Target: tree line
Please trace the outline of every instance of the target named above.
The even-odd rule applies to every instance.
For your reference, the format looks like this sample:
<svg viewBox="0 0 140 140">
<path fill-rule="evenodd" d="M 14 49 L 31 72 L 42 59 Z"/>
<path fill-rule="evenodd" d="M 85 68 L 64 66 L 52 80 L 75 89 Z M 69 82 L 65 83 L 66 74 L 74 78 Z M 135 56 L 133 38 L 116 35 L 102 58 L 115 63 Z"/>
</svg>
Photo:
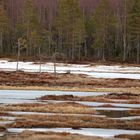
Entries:
<svg viewBox="0 0 140 140">
<path fill-rule="evenodd" d="M 25 58 L 29 57 L 35 59 L 51 59 L 55 54 L 59 59 L 71 61 L 93 60 L 110 61 L 129 62 L 140 63 L 140 0 L 122 0 L 120 5 L 115 11 L 110 5 L 109 0 L 101 0 L 91 14 L 87 14 L 84 10 L 80 8 L 79 0 L 58 0 L 58 4 L 57 9 L 55 16 L 52 21 L 47 23 L 43 24 L 41 17 L 38 10 L 34 5 L 32 0 L 22 0 L 24 1 L 22 6 L 19 20 L 13 25 L 10 17 L 8 16 L 4 0 L 0 0 L 0 56 L 18 56 L 18 60 L 21 57 Z M 44 11 L 43 16 L 46 17 L 48 16 L 46 11 Z"/>
</svg>

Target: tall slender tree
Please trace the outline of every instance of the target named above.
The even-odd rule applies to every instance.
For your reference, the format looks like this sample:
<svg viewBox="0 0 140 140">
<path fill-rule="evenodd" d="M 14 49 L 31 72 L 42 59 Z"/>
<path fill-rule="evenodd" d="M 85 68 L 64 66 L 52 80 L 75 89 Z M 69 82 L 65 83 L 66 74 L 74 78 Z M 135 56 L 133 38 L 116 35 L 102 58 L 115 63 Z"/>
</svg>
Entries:
<svg viewBox="0 0 140 140">
<path fill-rule="evenodd" d="M 66 50 L 64 53 L 67 51 L 68 52 L 67 56 L 73 60 L 75 59 L 76 55 L 76 53 L 75 53 L 78 47 L 79 53 L 79 59 L 80 57 L 80 46 L 81 48 L 83 41 L 84 43 L 85 33 L 85 27 L 84 25 L 82 13 L 79 6 L 79 0 L 60 0 L 56 19 L 54 22 L 54 27 L 57 33 L 57 39 L 58 47 L 60 47 L 61 52 L 64 50 Z M 62 50 L 62 48 L 63 48 L 65 49 Z"/>
<path fill-rule="evenodd" d="M 131 40 L 132 38 L 133 43 L 136 47 L 135 46 L 137 54 L 136 57 L 137 55 L 136 59 L 137 63 L 140 63 L 140 1 L 138 0 L 134 0 L 134 4 L 131 13 L 130 11 L 129 22 L 129 29 L 131 36 Z"/>
<path fill-rule="evenodd" d="M 121 10 L 119 17 L 119 27 L 121 39 L 120 42 L 120 46 L 122 46 L 122 50 L 121 48 L 122 51 L 120 52 L 122 55 L 122 61 L 125 62 L 128 60 L 128 56 L 129 52 L 130 49 L 128 48 L 130 47 L 129 40 L 129 35 L 128 26 L 129 22 L 128 24 L 129 17 L 129 13 L 131 9 L 133 4 L 133 0 L 122 0 L 121 3 L 120 8 L 120 12 Z"/>
<path fill-rule="evenodd" d="M 23 20 L 21 25 L 23 28 L 24 32 L 23 36 L 25 36 L 27 40 L 28 44 L 27 53 L 27 55 L 31 55 L 32 51 L 31 52 L 33 46 L 34 47 L 35 47 L 35 43 L 33 41 L 33 37 L 34 39 L 35 35 L 37 35 L 40 29 L 40 25 L 38 16 L 35 8 L 33 4 L 32 0 L 24 0 L 23 11 Z"/>
<path fill-rule="evenodd" d="M 114 17 L 111 10 L 108 0 L 101 0 L 101 1 L 97 7 L 92 18 L 93 23 L 94 25 L 95 33 L 93 34 L 94 36 L 94 41 L 93 45 L 94 47 L 98 47 L 100 49 L 101 47 L 102 56 L 101 56 L 103 61 L 105 61 L 106 60 L 105 55 L 105 50 L 107 46 L 108 48 L 109 33 L 110 27 L 111 29 L 113 25 L 114 27 L 114 21 L 115 23 Z"/>
<path fill-rule="evenodd" d="M 8 17 L 4 8 L 4 5 L 3 0 L 1 0 L 0 3 L 0 53 L 3 53 L 3 46 L 4 36 L 7 32 L 8 34 L 8 32 L 10 28 L 10 22 Z"/>
</svg>

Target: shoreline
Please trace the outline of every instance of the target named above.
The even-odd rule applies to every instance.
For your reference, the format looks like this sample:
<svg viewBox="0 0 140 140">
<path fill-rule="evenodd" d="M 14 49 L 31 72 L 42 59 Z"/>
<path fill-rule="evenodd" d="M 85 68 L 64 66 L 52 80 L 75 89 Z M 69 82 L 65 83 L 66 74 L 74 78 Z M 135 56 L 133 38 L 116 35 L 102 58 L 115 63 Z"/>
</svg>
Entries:
<svg viewBox="0 0 140 140">
<path fill-rule="evenodd" d="M 128 88 L 104 88 L 106 87 L 100 88 L 90 88 L 90 89 L 78 87 L 74 87 L 70 88 L 72 87 L 57 86 L 53 87 L 55 86 L 51 87 L 45 86 L 19 86 L 21 87 L 17 86 L 1 86 L 0 84 L 0 90 L 26 90 L 41 91 L 59 91 L 74 92 L 119 92 L 117 93 L 125 92 L 129 93 L 131 92 L 136 94 L 140 94 L 140 89 L 139 87 L 135 88 L 137 87 L 132 88 L 134 87 Z"/>
<path fill-rule="evenodd" d="M 126 62 L 116 61 L 106 60 L 105 62 L 101 60 L 91 60 L 75 61 L 71 61 L 57 60 L 56 64 L 57 63 L 71 64 L 86 65 L 84 64 L 89 65 L 107 65 L 111 66 L 110 65 L 114 66 L 118 65 L 119 66 L 129 66 L 140 67 L 140 64 L 135 63 L 131 62 Z M 21 60 L 19 61 L 26 62 L 32 62 L 37 63 L 35 62 L 39 63 L 41 61 L 38 59 L 32 59 L 23 57 L 19 59 Z M 17 58 L 15 57 L 0 57 L 0 61 L 1 61 L 3 60 L 16 62 L 17 60 Z M 42 59 L 42 63 L 55 63 L 51 60 L 47 59 L 43 60 Z"/>
</svg>

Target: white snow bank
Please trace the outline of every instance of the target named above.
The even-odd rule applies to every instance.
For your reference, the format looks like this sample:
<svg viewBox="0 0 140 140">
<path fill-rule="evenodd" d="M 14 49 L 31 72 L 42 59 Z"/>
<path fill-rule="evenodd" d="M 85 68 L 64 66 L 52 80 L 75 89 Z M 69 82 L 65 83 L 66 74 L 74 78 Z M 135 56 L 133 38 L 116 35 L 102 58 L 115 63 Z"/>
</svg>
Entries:
<svg viewBox="0 0 140 140">
<path fill-rule="evenodd" d="M 0 121 L 0 125 L 2 125 L 11 124 L 15 122 L 13 121 Z"/>
<path fill-rule="evenodd" d="M 107 66 L 103 65 L 97 66 L 86 65 L 72 64 L 56 63 L 56 69 L 58 73 L 66 73 L 67 71 L 71 71 L 71 73 L 78 74 L 83 74 L 87 75 L 91 77 L 98 78 L 121 78 L 136 79 L 140 79 L 140 67 L 131 67 L 113 66 Z M 30 72 L 39 72 L 39 64 L 35 64 L 32 62 L 19 62 L 19 70 Z M 0 60 L 0 70 L 7 71 L 15 71 L 16 69 L 17 62 L 10 62 L 6 60 Z M 41 65 L 42 72 L 53 72 L 54 68 L 54 67 L 53 63 L 45 63 Z"/>
<path fill-rule="evenodd" d="M 31 128 L 33 129 L 26 128 L 28 129 L 20 128 L 10 128 L 9 127 L 8 132 L 16 133 L 20 133 L 26 130 L 30 131 L 41 132 L 58 132 L 60 133 L 65 132 L 73 134 L 79 134 L 87 136 L 92 136 L 107 137 L 112 137 L 116 135 L 127 134 L 140 134 L 140 131 L 129 130 L 113 129 L 102 129 L 96 128 L 98 129 L 94 128 L 84 128 L 77 130 L 76 130 L 69 128 L 49 128 L 51 129 L 45 128 Z"/>
<path fill-rule="evenodd" d="M 64 116 L 90 116 L 97 117 L 101 117 L 102 118 L 107 116 L 104 115 L 99 115 L 85 114 L 72 114 L 58 113 L 49 113 L 35 112 L 27 112 L 21 111 L 23 112 L 19 111 L 9 111 L 8 114 L 17 115 L 44 115 L 53 116 L 57 115 L 61 116 L 59 115 Z"/>
<path fill-rule="evenodd" d="M 140 119 L 140 116 L 128 116 L 130 117 L 124 117 L 118 118 L 114 118 L 112 119 L 125 120 L 129 120 Z"/>
</svg>

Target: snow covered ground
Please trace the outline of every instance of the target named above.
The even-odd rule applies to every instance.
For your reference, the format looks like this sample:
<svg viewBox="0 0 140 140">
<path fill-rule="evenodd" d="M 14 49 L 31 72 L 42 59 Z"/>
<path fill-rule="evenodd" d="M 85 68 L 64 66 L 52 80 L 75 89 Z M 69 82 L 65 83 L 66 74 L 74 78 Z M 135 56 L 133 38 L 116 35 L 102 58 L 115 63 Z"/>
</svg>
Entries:
<svg viewBox="0 0 140 140">
<path fill-rule="evenodd" d="M 90 77 L 99 78 L 113 78 L 111 79 L 117 78 L 121 78 L 136 79 L 140 79 L 140 67 L 129 67 L 115 66 L 97 65 L 93 66 L 86 64 L 88 65 L 71 64 L 57 63 L 56 65 L 57 73 L 66 73 L 67 71 L 71 71 L 71 73 L 76 74 L 84 74 Z M 39 72 L 39 64 L 35 64 L 32 62 L 19 62 L 19 70 L 30 72 Z M 0 71 L 15 71 L 17 63 L 15 62 L 10 62 L 6 60 L 0 60 Z M 41 69 L 42 72 L 53 72 L 54 68 L 54 67 L 53 63 L 44 63 L 46 64 L 42 64 Z"/>
<path fill-rule="evenodd" d="M 58 133 L 64 132 L 74 134 L 79 134 L 87 136 L 92 136 L 107 137 L 112 137 L 116 135 L 127 134 L 131 134 L 129 135 L 136 134 L 140 134 L 140 131 L 132 130 L 111 129 L 104 129 L 96 128 L 98 129 L 94 128 L 81 128 L 80 130 L 76 130 L 69 128 L 49 128 L 51 129 L 47 128 L 31 128 L 33 129 L 26 128 L 28 129 L 20 128 L 10 128 L 9 127 L 8 132 L 15 133 L 20 133 L 26 130 L 40 132 L 60 132 Z"/>
</svg>

